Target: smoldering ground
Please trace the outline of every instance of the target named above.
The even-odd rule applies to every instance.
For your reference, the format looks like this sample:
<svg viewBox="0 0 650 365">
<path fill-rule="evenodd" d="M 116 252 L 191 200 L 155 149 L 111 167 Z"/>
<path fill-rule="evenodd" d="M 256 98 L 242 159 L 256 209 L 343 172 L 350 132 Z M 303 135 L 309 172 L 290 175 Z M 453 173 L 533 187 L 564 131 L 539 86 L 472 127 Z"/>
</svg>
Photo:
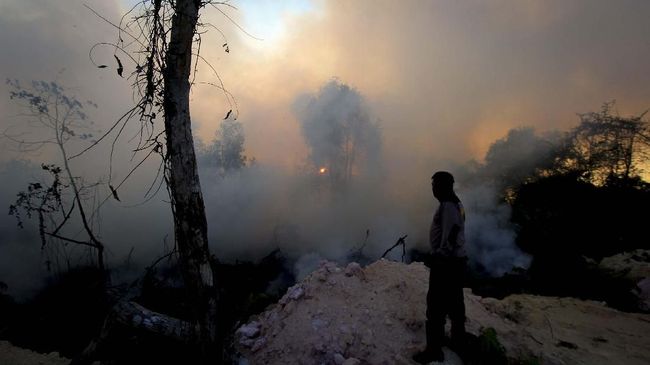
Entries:
<svg viewBox="0 0 650 365">
<path fill-rule="evenodd" d="M 320 258 L 344 262 L 363 246 L 363 254 L 370 259 L 378 259 L 387 248 L 391 247 L 400 236 L 408 234 L 407 249 L 416 248 L 423 251 L 428 249 L 428 228 L 436 205 L 430 191 L 430 173 L 421 174 L 421 191 L 402 192 L 394 190 L 385 179 L 353 182 L 343 195 L 328 190 L 327 178 L 314 172 L 310 174 L 291 173 L 271 167 L 255 166 L 225 177 L 212 188 L 205 189 L 206 205 L 210 226 L 211 240 L 216 253 L 228 257 L 255 259 L 277 247 L 293 258 L 309 255 L 299 263 L 316 266 Z M 527 267 L 530 259 L 516 247 L 514 227 L 509 223 L 509 206 L 500 202 L 496 187 L 482 186 L 463 186 L 458 191 L 467 211 L 467 244 L 471 259 L 492 275 L 501 275 L 515 267 Z M 400 261 L 401 250 L 396 250 L 387 257 Z M 304 273 L 309 268 L 295 267 L 296 271 Z M 366 230 L 370 233 L 366 241 Z"/>
</svg>

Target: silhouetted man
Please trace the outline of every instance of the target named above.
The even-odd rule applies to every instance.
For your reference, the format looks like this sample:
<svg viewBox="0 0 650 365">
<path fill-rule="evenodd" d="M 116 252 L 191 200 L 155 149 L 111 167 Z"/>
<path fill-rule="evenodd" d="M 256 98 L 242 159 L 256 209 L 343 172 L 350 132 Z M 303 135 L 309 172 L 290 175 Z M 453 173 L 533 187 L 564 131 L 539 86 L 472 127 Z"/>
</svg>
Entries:
<svg viewBox="0 0 650 365">
<path fill-rule="evenodd" d="M 447 314 L 451 320 L 451 344 L 461 345 L 465 335 L 465 311 L 463 291 L 463 280 L 467 258 L 464 246 L 465 241 L 464 230 L 465 216 L 463 206 L 453 190 L 454 178 L 449 172 L 439 171 L 432 176 L 432 189 L 434 197 L 440 202 L 439 206 L 433 217 L 430 232 L 430 241 L 432 253 L 431 259 L 426 264 L 430 267 L 429 287 L 427 295 L 426 328 L 426 334 L 427 346 L 425 350 L 417 354 L 412 358 L 419 363 L 424 364 L 434 361 L 444 361 L 444 355 L 441 349 L 445 333 L 445 323 Z"/>
</svg>

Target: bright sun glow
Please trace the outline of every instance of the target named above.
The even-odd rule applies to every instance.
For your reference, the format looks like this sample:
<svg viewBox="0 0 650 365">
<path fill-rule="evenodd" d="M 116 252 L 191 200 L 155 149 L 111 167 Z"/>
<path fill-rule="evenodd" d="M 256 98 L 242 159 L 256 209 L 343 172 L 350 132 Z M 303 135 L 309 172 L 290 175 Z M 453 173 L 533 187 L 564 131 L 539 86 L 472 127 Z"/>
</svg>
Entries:
<svg viewBox="0 0 650 365">
<path fill-rule="evenodd" d="M 322 166 L 319 170 L 319 172 L 321 175 L 326 173 L 327 172 L 327 168 L 323 167 Z"/>
<path fill-rule="evenodd" d="M 224 7 L 224 9 L 229 16 L 237 20 L 242 27 L 251 37 L 242 37 L 257 47 L 269 47 L 275 45 L 280 40 L 287 30 L 286 22 L 289 17 L 314 11 L 316 7 L 312 0 L 257 0 L 253 1 L 249 0 L 241 0 L 227 3 L 237 8 L 235 9 Z M 141 2 L 141 0 L 120 0 L 120 4 L 124 11 L 130 9 Z"/>
<path fill-rule="evenodd" d="M 262 39 L 262 41 L 255 41 L 256 44 L 262 46 L 270 46 L 278 41 L 284 34 L 287 30 L 286 23 L 288 16 L 297 15 L 311 11 L 315 8 L 311 0 L 286 0 L 282 1 L 272 0 L 259 0 L 257 1 L 243 1 L 236 4 L 242 15 L 243 23 L 242 25 L 246 31 L 255 37 Z"/>
</svg>

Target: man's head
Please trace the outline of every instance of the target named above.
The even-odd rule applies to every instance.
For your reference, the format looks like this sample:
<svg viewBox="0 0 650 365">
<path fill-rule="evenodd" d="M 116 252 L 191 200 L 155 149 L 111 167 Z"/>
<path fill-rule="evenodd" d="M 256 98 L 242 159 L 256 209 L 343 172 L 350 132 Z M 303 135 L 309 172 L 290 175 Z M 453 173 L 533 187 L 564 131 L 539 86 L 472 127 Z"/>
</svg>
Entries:
<svg viewBox="0 0 650 365">
<path fill-rule="evenodd" d="M 444 171 L 437 171 L 432 177 L 432 188 L 433 194 L 435 198 L 441 201 L 448 200 L 452 200 L 455 196 L 453 189 L 454 179 L 452 175 L 448 172 Z"/>
</svg>

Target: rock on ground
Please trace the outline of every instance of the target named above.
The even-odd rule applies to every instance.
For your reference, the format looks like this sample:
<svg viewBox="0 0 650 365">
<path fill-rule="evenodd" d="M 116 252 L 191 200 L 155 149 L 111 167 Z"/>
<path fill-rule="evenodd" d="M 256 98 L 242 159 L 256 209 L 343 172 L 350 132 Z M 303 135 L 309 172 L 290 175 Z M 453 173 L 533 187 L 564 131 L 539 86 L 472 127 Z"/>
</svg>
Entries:
<svg viewBox="0 0 650 365">
<path fill-rule="evenodd" d="M 362 269 L 353 264 L 347 268 L 341 268 L 330 262 L 323 262 L 319 268 L 295 286 L 275 305 L 255 318 L 253 324 L 238 332 L 236 346 L 245 362 L 252 364 L 413 364 L 411 356 L 425 346 L 424 328 L 428 269 L 420 263 L 406 264 L 380 260 Z M 514 295 L 501 300 L 475 296 L 466 288 L 465 293 L 468 320 L 467 331 L 477 336 L 483 328 L 494 328 L 508 358 L 520 361 L 537 361 L 542 364 L 650 364 L 650 315 L 623 313 L 609 308 L 600 303 L 566 298 Z M 446 351 L 448 363 L 462 363 L 453 353 Z"/>
<path fill-rule="evenodd" d="M 650 277 L 650 250 L 637 249 L 633 251 L 621 253 L 619 254 L 604 258 L 600 261 L 599 266 L 602 270 L 608 271 L 612 275 L 623 277 L 629 280 L 636 282 L 646 278 Z"/>
<path fill-rule="evenodd" d="M 598 266 L 600 270 L 608 274 L 609 276 L 623 279 L 633 283 L 633 288 L 632 293 L 637 300 L 637 310 L 650 313 L 650 250 L 639 249 L 632 251 L 622 253 L 602 259 Z"/>
</svg>

